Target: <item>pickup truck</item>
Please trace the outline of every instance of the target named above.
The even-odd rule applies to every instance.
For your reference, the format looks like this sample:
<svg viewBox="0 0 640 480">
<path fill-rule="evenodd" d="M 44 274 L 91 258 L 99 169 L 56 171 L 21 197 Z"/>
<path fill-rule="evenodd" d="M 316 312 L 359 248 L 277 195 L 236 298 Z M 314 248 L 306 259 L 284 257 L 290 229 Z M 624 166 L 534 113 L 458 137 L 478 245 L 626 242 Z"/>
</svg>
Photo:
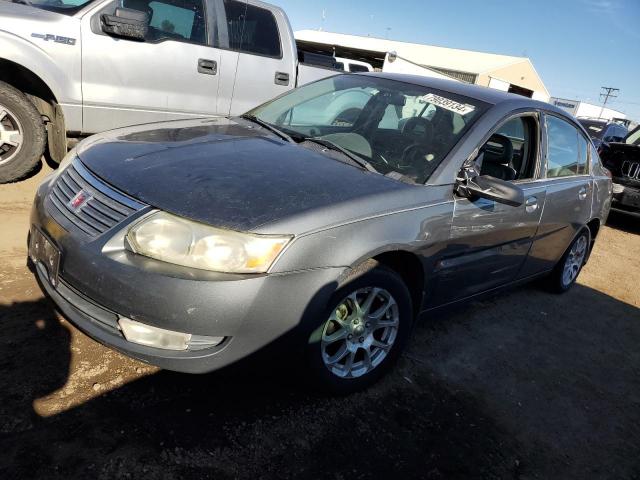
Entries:
<svg viewBox="0 0 640 480">
<path fill-rule="evenodd" d="M 0 0 L 0 184 L 18 180 L 35 168 L 47 148 L 50 159 L 59 164 L 73 139 L 114 128 L 149 122 L 215 115 L 235 115 L 246 111 L 303 83 L 337 73 L 333 70 L 299 65 L 296 43 L 286 14 L 280 8 L 254 0 L 15 0 Z"/>
</svg>

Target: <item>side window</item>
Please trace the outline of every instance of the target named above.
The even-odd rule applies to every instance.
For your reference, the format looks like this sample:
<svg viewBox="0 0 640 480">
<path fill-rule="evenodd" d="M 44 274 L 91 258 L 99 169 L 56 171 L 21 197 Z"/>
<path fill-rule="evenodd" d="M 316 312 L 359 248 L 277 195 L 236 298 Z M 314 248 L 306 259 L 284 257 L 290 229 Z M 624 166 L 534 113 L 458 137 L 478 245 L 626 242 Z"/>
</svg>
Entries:
<svg viewBox="0 0 640 480">
<path fill-rule="evenodd" d="M 584 137 L 581 133 L 578 133 L 578 142 L 579 152 L 577 168 L 577 175 L 588 174 L 588 155 L 589 145 L 592 143 Z"/>
<path fill-rule="evenodd" d="M 591 167 L 590 167 L 592 172 L 597 172 L 598 170 L 602 165 L 601 160 L 599 154 L 593 144 L 589 144 L 590 151 Z"/>
<path fill-rule="evenodd" d="M 548 147 L 547 158 L 547 177 L 552 178 L 572 176 L 586 173 L 587 141 L 581 133 L 573 126 L 569 123 L 557 117 L 551 116 L 546 116 L 547 134 L 547 143 Z"/>
<path fill-rule="evenodd" d="M 280 36 L 276 20 L 271 11 L 258 7 L 234 0 L 225 0 L 224 5 L 228 24 L 229 46 L 231 50 L 277 58 L 282 58 L 282 50 L 280 42 Z"/>
<path fill-rule="evenodd" d="M 149 20 L 149 28 L 146 39 L 150 41 L 171 40 L 191 42 L 201 44 L 206 44 L 206 24 L 203 0 L 182 0 L 178 1 L 168 0 L 123 0 L 122 6 L 147 13 Z"/>
<path fill-rule="evenodd" d="M 482 149 L 482 156 L 481 175 L 488 175 L 508 181 L 532 179 L 535 173 L 538 145 L 537 124 L 533 117 L 522 116 L 513 118 L 505 122 L 489 139 Z"/>
</svg>

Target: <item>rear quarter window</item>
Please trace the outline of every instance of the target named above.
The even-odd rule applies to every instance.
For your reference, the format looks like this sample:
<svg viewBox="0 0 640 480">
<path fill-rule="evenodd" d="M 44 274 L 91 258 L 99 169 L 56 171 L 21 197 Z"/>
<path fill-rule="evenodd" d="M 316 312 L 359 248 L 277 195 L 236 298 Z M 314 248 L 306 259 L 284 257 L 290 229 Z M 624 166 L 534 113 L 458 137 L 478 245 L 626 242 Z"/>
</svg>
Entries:
<svg viewBox="0 0 640 480">
<path fill-rule="evenodd" d="M 233 0 L 229 0 L 224 2 L 227 19 L 229 38 L 229 49 L 241 52 L 277 58 L 282 58 L 282 50 L 277 22 L 272 12 L 265 9 Z"/>
</svg>

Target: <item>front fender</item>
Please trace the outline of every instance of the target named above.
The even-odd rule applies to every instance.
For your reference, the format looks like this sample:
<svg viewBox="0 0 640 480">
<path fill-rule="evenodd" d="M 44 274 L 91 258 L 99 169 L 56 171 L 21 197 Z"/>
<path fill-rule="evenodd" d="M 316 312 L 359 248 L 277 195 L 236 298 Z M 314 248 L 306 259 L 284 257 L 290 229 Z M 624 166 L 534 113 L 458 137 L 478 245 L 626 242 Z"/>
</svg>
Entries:
<svg viewBox="0 0 640 480">
<path fill-rule="evenodd" d="M 297 237 L 281 256 L 272 268 L 272 273 L 279 273 L 302 270 L 331 267 L 351 268 L 368 259 L 387 252 L 401 250 L 413 253 L 423 258 L 423 262 L 427 267 L 432 259 L 436 259 L 440 248 L 446 246 L 451 228 L 452 202 L 437 202 L 418 208 L 352 222 Z"/>
<path fill-rule="evenodd" d="M 0 58 L 13 62 L 31 71 L 37 76 L 49 87 L 58 103 L 64 105 L 81 106 L 82 102 L 81 81 L 81 64 L 80 31 L 78 26 L 75 45 L 65 44 L 30 36 L 33 33 L 46 35 L 51 33 L 43 30 L 55 30 L 55 27 L 44 26 L 25 27 L 25 30 L 35 30 L 39 29 L 43 31 L 28 32 L 29 40 L 23 37 L 5 30 L 0 30 Z"/>
</svg>

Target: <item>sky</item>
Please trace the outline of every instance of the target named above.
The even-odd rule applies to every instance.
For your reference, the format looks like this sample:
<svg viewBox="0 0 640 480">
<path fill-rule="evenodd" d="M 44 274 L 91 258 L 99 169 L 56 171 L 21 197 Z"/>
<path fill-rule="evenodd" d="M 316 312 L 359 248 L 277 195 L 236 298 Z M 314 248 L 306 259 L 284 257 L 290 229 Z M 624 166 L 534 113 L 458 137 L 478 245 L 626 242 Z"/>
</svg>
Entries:
<svg viewBox="0 0 640 480">
<path fill-rule="evenodd" d="M 640 122 L 640 0 L 444 0 L 267 0 L 284 8 L 288 15 L 294 30 L 321 28 L 326 31 L 375 37 L 508 55 L 529 57 L 552 96 L 581 100 L 600 104 L 599 94 L 603 86 L 620 88 L 619 97 L 607 105 Z"/>
</svg>

